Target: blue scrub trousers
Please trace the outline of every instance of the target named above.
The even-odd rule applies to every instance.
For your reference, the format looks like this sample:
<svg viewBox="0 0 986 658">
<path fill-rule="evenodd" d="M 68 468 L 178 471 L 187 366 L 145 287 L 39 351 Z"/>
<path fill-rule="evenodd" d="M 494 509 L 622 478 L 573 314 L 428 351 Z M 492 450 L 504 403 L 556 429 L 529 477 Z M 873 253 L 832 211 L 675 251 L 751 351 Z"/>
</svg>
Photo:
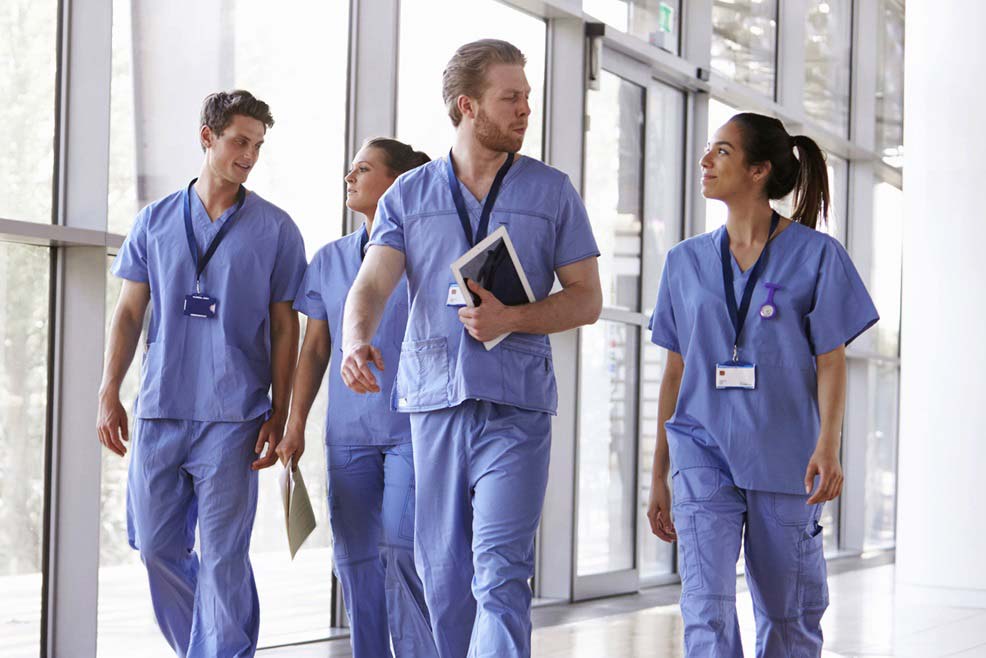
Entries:
<svg viewBox="0 0 986 658">
<path fill-rule="evenodd" d="M 351 642 L 354 658 L 387 658 L 391 657 L 391 637 L 396 658 L 430 658 L 437 656 L 431 631 L 422 585 L 415 569 L 413 552 L 415 489 L 411 442 L 390 446 L 362 446 L 326 445 L 330 521 L 333 535 L 335 572 L 341 583 L 351 630 Z"/>
<path fill-rule="evenodd" d="M 756 655 L 760 658 L 820 657 L 823 642 L 820 620 L 829 602 L 820 518 L 822 504 L 806 506 L 807 496 L 738 489 L 726 471 L 710 467 L 680 469 L 673 477 L 673 519 L 678 538 L 682 584 L 681 609 L 685 627 L 685 656 L 735 658 L 743 657 L 736 611 L 736 565 L 742 539 L 745 553 L 747 582 L 753 599 L 757 630 Z"/>
<path fill-rule="evenodd" d="M 468 400 L 453 408 L 410 414 L 417 489 L 415 525 L 415 556 L 422 579 L 438 652 L 441 658 L 518 658 L 530 656 L 531 631 L 530 610 L 532 594 L 529 583 L 534 568 L 534 540 L 541 513 L 548 474 L 551 423 L 549 414 L 478 400 Z"/>
<path fill-rule="evenodd" d="M 263 418 L 245 422 L 208 422 L 156 419 L 137 419 L 127 487 L 128 532 L 130 545 L 139 551 L 147 570 L 153 607 L 159 627 L 176 654 L 184 658 L 245 658 L 255 654 L 259 625 L 259 604 L 248 552 L 257 503 L 257 473 L 249 468 L 256 457 L 254 449 Z M 201 561 L 194 550 L 196 523 L 201 537 Z"/>
</svg>

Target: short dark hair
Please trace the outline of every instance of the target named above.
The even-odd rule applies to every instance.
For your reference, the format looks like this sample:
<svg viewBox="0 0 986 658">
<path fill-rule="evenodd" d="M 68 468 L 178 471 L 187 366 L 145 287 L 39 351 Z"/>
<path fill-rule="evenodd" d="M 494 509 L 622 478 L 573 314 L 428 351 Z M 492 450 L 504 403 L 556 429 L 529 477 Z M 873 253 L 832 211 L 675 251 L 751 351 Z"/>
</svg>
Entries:
<svg viewBox="0 0 986 658">
<path fill-rule="evenodd" d="M 269 105 L 246 90 L 233 90 L 213 93 L 208 95 L 203 101 L 200 117 L 200 126 L 208 126 L 216 136 L 220 136 L 232 121 L 235 115 L 243 115 L 261 121 L 268 130 L 274 125 L 274 120 L 270 111 Z"/>
<path fill-rule="evenodd" d="M 426 153 L 414 150 L 410 145 L 395 139 L 383 137 L 375 137 L 368 140 L 363 144 L 363 148 L 376 148 L 381 150 L 385 157 L 385 163 L 395 177 L 430 161 L 429 157 Z"/>
</svg>

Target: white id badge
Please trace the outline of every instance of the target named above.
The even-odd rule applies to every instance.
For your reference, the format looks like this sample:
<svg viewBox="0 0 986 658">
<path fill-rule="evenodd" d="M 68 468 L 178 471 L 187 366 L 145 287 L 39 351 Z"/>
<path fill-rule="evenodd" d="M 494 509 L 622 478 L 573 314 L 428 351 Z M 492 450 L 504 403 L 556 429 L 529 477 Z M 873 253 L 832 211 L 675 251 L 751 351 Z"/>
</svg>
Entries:
<svg viewBox="0 0 986 658">
<path fill-rule="evenodd" d="M 446 306 L 453 307 L 458 307 L 465 306 L 466 303 L 461 290 L 457 283 L 450 283 L 447 297 Z"/>
<path fill-rule="evenodd" d="M 730 362 L 726 363 L 716 364 L 716 375 L 715 380 L 717 389 L 756 389 L 756 368 L 754 364 L 739 362 Z"/>
</svg>

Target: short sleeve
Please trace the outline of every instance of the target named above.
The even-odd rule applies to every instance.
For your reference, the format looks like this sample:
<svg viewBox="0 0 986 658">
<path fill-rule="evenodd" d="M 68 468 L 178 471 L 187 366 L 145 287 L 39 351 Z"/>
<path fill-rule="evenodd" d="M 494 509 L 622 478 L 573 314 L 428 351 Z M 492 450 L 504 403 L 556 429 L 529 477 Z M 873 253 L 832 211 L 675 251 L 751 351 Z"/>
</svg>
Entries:
<svg viewBox="0 0 986 658">
<path fill-rule="evenodd" d="M 120 278 L 143 283 L 149 282 L 149 276 L 147 258 L 147 225 L 150 209 L 145 207 L 136 217 L 134 223 L 114 261 L 111 268 L 111 273 Z"/>
<path fill-rule="evenodd" d="M 404 212 L 401 194 L 402 179 L 398 179 L 379 200 L 371 234 L 368 242 L 369 246 L 378 245 L 391 247 L 405 254 L 404 225 Z"/>
<path fill-rule="evenodd" d="M 328 314 L 321 294 L 322 268 L 323 258 L 317 255 L 307 268 L 295 295 L 293 306 L 294 310 L 298 311 L 311 318 L 319 320 L 328 320 Z"/>
<path fill-rule="evenodd" d="M 814 355 L 824 354 L 849 343 L 877 322 L 879 318 L 878 312 L 857 271 L 844 248 L 835 239 L 827 238 L 817 276 L 812 308 L 806 317 L 809 341 Z"/>
<path fill-rule="evenodd" d="M 556 236 L 554 260 L 554 269 L 592 257 L 596 257 L 600 255 L 584 204 L 568 177 L 565 175 L 559 199 L 559 209 L 556 225 Z"/>
<path fill-rule="evenodd" d="M 672 297 L 670 277 L 670 257 L 665 263 L 661 277 L 658 294 L 653 313 L 650 320 L 649 328 L 651 332 L 651 342 L 659 346 L 679 354 L 681 353 L 679 342 Z"/>
<path fill-rule="evenodd" d="M 273 270 L 271 274 L 271 302 L 292 301 L 298 289 L 305 274 L 307 264 L 303 239 L 299 230 L 292 220 L 288 219 L 281 224 L 278 239 L 278 245 Z"/>
</svg>

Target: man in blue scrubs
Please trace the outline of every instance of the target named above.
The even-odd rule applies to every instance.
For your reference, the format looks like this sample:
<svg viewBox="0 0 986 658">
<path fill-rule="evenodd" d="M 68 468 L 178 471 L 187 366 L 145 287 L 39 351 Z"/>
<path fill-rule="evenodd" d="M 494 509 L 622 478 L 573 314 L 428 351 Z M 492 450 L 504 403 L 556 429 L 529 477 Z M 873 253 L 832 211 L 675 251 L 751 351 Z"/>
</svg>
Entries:
<svg viewBox="0 0 986 658">
<path fill-rule="evenodd" d="M 127 494 L 128 535 L 147 568 L 154 613 L 165 637 L 178 656 L 219 658 L 254 656 L 259 628 L 259 605 L 248 552 L 257 499 L 257 471 L 276 462 L 275 448 L 284 430 L 300 327 L 291 303 L 306 268 L 301 232 L 286 213 L 243 186 L 259 157 L 267 128 L 274 124 L 268 106 L 246 91 L 208 95 L 202 107 L 200 138 L 205 157 L 197 180 L 146 207 L 139 214 L 111 270 L 124 281 L 112 324 L 100 396 L 98 431 L 101 443 L 120 456 L 125 455 L 129 421 L 119 398 L 120 385 L 137 348 L 148 302 L 152 308 L 145 342 Z M 196 524 L 201 538 L 201 560 L 194 549 Z"/>
<path fill-rule="evenodd" d="M 544 497 L 550 448 L 550 416 L 556 412 L 557 396 L 548 334 L 595 322 L 602 307 L 597 262 L 598 252 L 582 202 L 566 175 L 533 159 L 519 155 L 530 114 L 524 56 L 511 44 L 493 39 L 462 45 L 449 63 L 443 75 L 443 94 L 457 137 L 449 155 L 402 175 L 380 200 L 366 258 L 347 301 L 343 330 L 342 378 L 355 392 L 380 392 L 376 370 L 398 368 L 392 397 L 395 409 L 410 413 L 416 484 L 415 559 L 422 578 L 438 651 L 442 658 L 493 656 L 504 658 L 530 656 L 530 579 L 534 561 L 533 543 Z M 506 307 L 489 292 L 470 282 L 471 291 L 482 301 L 477 308 L 462 307 L 463 292 L 454 285 L 449 266 L 489 231 L 506 226 L 537 302 Z M 371 341 L 389 295 L 406 271 L 411 309 L 399 364 L 385 363 Z M 488 352 L 482 343 L 509 331 L 511 335 Z M 556 274 L 563 289 L 550 295 Z"/>
</svg>

